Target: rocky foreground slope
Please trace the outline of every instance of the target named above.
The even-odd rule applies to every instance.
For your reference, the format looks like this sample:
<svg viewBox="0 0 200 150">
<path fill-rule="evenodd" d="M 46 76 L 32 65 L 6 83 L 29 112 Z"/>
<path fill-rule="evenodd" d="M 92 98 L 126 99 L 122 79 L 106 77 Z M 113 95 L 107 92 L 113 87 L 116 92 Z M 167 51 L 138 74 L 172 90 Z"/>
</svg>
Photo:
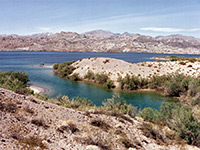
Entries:
<svg viewBox="0 0 200 150">
<path fill-rule="evenodd" d="M 154 37 L 137 34 L 123 33 L 125 34 L 115 34 L 108 31 L 99 30 L 84 33 L 83 34 L 79 34 L 75 32 L 62 32 L 54 34 L 39 34 L 28 36 L 8 35 L 4 36 L 4 35 L 0 36 L 0 50 L 22 50 L 43 51 L 67 51 L 90 52 L 137 52 L 160 53 L 175 53 L 196 54 L 200 54 L 200 39 L 188 36 L 178 35 L 162 36 Z"/>
<path fill-rule="evenodd" d="M 166 127 L 162 127 L 145 122 L 138 118 L 133 119 L 125 117 L 113 116 L 102 114 L 95 114 L 92 109 L 86 113 L 66 108 L 37 99 L 31 96 L 26 96 L 17 94 L 11 91 L 0 88 L 0 149 L 5 150 L 28 149 L 32 149 L 73 150 L 98 150 L 102 149 L 106 150 L 113 149 L 117 150 L 136 149 L 175 149 L 173 150 L 182 149 L 197 149 L 199 148 L 183 144 L 181 140 L 171 140 L 170 135 L 173 136 L 173 132 Z"/>
</svg>

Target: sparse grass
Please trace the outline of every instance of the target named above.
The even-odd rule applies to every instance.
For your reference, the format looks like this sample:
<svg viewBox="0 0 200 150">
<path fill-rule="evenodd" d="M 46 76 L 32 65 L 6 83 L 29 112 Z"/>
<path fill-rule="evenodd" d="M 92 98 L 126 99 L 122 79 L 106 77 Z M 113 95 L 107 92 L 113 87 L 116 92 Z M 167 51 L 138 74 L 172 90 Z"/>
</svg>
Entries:
<svg viewBox="0 0 200 150">
<path fill-rule="evenodd" d="M 45 122 L 43 119 L 39 118 L 34 118 L 36 119 L 32 119 L 31 122 L 33 124 L 39 127 L 44 127 L 46 129 L 49 127 Z"/>
<path fill-rule="evenodd" d="M 4 112 L 15 113 L 17 109 L 17 105 L 13 103 L 10 102 L 6 104 L 1 102 L 0 103 L 0 110 Z"/>
<path fill-rule="evenodd" d="M 93 126 L 99 127 L 101 129 L 107 132 L 111 127 L 111 126 L 106 123 L 105 122 L 105 121 L 98 119 L 94 120 L 92 120 L 90 124 Z"/>
<path fill-rule="evenodd" d="M 71 120 L 66 120 L 68 121 L 64 121 L 61 126 L 57 129 L 59 132 L 64 133 L 66 130 L 66 132 L 74 134 L 75 132 L 79 132 L 79 130 L 75 122 Z"/>
</svg>

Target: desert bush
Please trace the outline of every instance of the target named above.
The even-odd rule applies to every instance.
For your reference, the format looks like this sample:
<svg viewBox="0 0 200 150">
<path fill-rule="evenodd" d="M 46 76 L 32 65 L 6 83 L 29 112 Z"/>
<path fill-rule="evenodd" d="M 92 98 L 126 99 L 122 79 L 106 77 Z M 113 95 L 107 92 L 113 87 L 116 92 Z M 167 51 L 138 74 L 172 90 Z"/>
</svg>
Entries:
<svg viewBox="0 0 200 150">
<path fill-rule="evenodd" d="M 192 106 L 197 105 L 199 105 L 200 107 L 200 93 L 196 93 L 198 94 L 192 99 L 192 104 L 191 102 Z"/>
<path fill-rule="evenodd" d="M 108 78 L 107 74 L 99 73 L 98 72 L 95 76 L 95 80 L 100 84 L 103 84 L 107 82 Z"/>
<path fill-rule="evenodd" d="M 90 124 L 93 126 L 99 127 L 100 128 L 106 132 L 112 127 L 104 121 L 99 119 L 94 119 L 96 120 L 92 120 Z"/>
<path fill-rule="evenodd" d="M 54 64 L 53 69 L 54 73 L 60 77 L 68 79 L 70 74 L 76 69 L 72 66 L 70 65 L 75 62 L 73 61 L 69 61 L 71 62 L 66 62 L 59 64 Z"/>
<path fill-rule="evenodd" d="M 193 57 L 189 58 L 187 58 L 189 62 L 193 63 L 197 61 L 197 59 Z"/>
<path fill-rule="evenodd" d="M 93 106 L 93 103 L 89 100 L 86 98 L 84 98 L 77 97 L 73 98 L 70 102 L 70 104 L 69 102 L 66 106 L 65 104 L 66 107 L 74 108 L 78 109 L 77 108 L 89 107 Z"/>
<path fill-rule="evenodd" d="M 64 133 L 65 131 L 74 134 L 72 133 L 79 132 L 79 130 L 76 123 L 72 120 L 66 120 L 68 121 L 64 121 L 62 125 L 57 129 L 59 132 Z"/>
<path fill-rule="evenodd" d="M 44 119 L 40 118 L 34 118 L 36 119 L 32 119 L 31 122 L 33 124 L 39 127 L 44 127 L 46 130 L 49 126 L 45 123 Z"/>
<path fill-rule="evenodd" d="M 164 91 L 165 96 L 180 96 L 181 91 L 181 87 L 180 83 L 176 82 L 172 82 L 168 81 L 169 82 L 165 82 L 165 86 Z"/>
<path fill-rule="evenodd" d="M 103 105 L 106 110 L 109 111 L 120 113 L 129 115 L 130 117 L 134 117 L 136 116 L 137 110 L 134 106 L 126 104 L 127 103 L 120 98 L 121 97 L 113 96 L 111 99 L 107 99 L 107 100 L 103 102 Z"/>
<path fill-rule="evenodd" d="M 73 74 L 69 76 L 69 79 L 74 81 L 78 81 L 82 79 L 80 78 L 79 73 L 73 73 Z"/>
<path fill-rule="evenodd" d="M 95 76 L 94 71 L 93 73 L 90 69 L 84 77 L 84 79 L 94 80 L 95 78 Z"/>
<path fill-rule="evenodd" d="M 121 84 L 120 85 L 121 89 L 136 90 L 139 88 L 143 88 L 147 86 L 148 82 L 148 79 L 138 78 L 140 77 L 135 76 L 131 76 L 127 74 L 124 78 L 120 77 L 119 77 L 117 81 Z"/>
<path fill-rule="evenodd" d="M 160 112 L 151 108 L 147 108 L 143 109 L 140 115 L 142 117 L 146 120 L 154 123 L 161 124 L 161 123 L 168 126 L 172 129 L 175 130 L 177 135 L 183 139 L 189 144 L 195 145 L 196 146 L 200 146 L 200 124 L 197 119 L 194 115 L 192 111 L 192 108 L 188 106 L 184 106 L 179 103 L 166 103 L 166 102 L 162 104 L 160 108 Z"/>
<path fill-rule="evenodd" d="M 115 87 L 113 81 L 112 80 L 108 80 L 106 81 L 108 82 L 104 83 L 104 87 L 108 89 L 114 88 Z"/>
<path fill-rule="evenodd" d="M 177 107 L 174 109 L 172 109 L 172 119 L 169 120 L 168 126 L 175 130 L 176 130 L 177 134 L 182 138 L 189 144 L 191 144 L 200 147 L 200 125 L 198 121 L 194 116 L 193 111 L 192 113 L 192 108 L 188 106 L 183 106 L 181 107 Z"/>
<path fill-rule="evenodd" d="M 163 127 L 158 127 L 157 125 L 157 129 L 153 124 L 149 123 L 143 123 L 141 127 L 141 129 L 144 135 L 147 137 L 151 138 L 155 140 L 157 144 L 161 145 L 166 144 L 168 145 L 170 142 L 168 138 L 166 138 L 166 133 L 163 133 L 162 128 Z M 174 136 L 176 135 L 171 135 Z"/>
<path fill-rule="evenodd" d="M 188 89 L 188 93 L 189 95 L 194 97 L 199 91 L 200 93 L 200 79 L 196 78 L 197 79 L 193 79 L 189 82 Z"/>
<path fill-rule="evenodd" d="M 181 61 L 180 63 L 179 61 L 179 64 L 184 65 L 186 65 L 186 62 Z"/>
<path fill-rule="evenodd" d="M 28 76 L 26 73 L 20 72 L 15 72 L 9 71 L 7 72 L 0 72 L 0 87 L 15 91 L 25 93 L 27 93 L 32 92 L 25 88 L 28 86 L 26 85 L 28 82 L 29 81 Z"/>
<path fill-rule="evenodd" d="M 138 114 L 144 119 L 144 120 L 152 122 L 159 124 L 162 124 L 163 122 L 163 114 L 157 110 L 153 109 L 149 107 L 145 108 Z"/>
<path fill-rule="evenodd" d="M 148 86 L 153 89 L 158 89 L 162 88 L 163 84 L 163 82 L 167 80 L 167 76 L 163 75 L 164 76 L 157 76 L 156 75 L 152 76 L 149 80 L 149 82 Z"/>
</svg>

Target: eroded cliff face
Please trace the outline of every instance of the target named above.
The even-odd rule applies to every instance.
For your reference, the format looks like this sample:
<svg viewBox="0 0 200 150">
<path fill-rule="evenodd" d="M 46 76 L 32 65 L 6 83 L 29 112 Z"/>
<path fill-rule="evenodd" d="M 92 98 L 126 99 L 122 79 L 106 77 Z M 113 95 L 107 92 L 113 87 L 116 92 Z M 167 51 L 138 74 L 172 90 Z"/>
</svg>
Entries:
<svg viewBox="0 0 200 150">
<path fill-rule="evenodd" d="M 22 36 L 14 35 L 4 36 L 0 36 L 0 50 L 21 50 L 44 51 L 69 51 L 90 52 L 137 52 L 160 53 L 181 53 L 196 54 L 200 54 L 200 39 L 192 37 L 179 35 L 175 35 L 154 37 L 137 34 L 123 33 L 125 34 L 115 34 L 109 31 L 97 30 L 98 31 L 93 31 L 82 34 L 80 34 L 73 32 L 62 32 L 54 34 L 40 34 L 29 36 Z"/>
<path fill-rule="evenodd" d="M 166 127 L 162 127 L 145 122 L 140 118 L 135 118 L 115 116 L 98 113 L 94 113 L 94 110 L 88 110 L 87 113 L 63 107 L 37 99 L 31 96 L 26 96 L 17 94 L 11 91 L 0 88 L 0 127 L 1 131 L 0 138 L 0 149 L 6 150 L 27 149 L 48 149 L 85 150 L 85 149 L 89 150 L 93 149 L 97 150 L 104 149 L 118 149 L 122 150 L 129 149 L 179 149 L 183 148 L 188 149 L 198 149 L 197 147 L 181 144 L 181 141 L 176 141 L 172 140 L 167 137 L 168 134 L 174 134 L 171 130 Z M 154 131 L 159 134 L 159 138 L 149 132 L 149 130 Z"/>
</svg>

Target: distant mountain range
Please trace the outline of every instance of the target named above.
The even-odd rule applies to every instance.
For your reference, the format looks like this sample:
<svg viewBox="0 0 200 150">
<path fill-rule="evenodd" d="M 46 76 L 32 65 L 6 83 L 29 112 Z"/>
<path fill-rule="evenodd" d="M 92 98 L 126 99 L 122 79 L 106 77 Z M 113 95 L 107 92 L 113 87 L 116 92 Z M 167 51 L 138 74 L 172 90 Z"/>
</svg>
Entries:
<svg viewBox="0 0 200 150">
<path fill-rule="evenodd" d="M 52 34 L 54 33 L 44 33 L 31 35 L 27 36 L 11 35 L 0 35 L 0 50 L 16 50 L 39 51 L 67 51 L 90 52 L 138 52 L 159 53 L 171 53 L 196 54 L 200 54 L 200 39 L 195 37 L 179 35 L 179 34 L 174 35 L 153 37 L 137 34 L 132 34 L 126 32 L 122 34 L 116 34 L 109 31 L 100 30 L 96 30 L 80 34 L 73 32 L 63 32 Z"/>
</svg>

